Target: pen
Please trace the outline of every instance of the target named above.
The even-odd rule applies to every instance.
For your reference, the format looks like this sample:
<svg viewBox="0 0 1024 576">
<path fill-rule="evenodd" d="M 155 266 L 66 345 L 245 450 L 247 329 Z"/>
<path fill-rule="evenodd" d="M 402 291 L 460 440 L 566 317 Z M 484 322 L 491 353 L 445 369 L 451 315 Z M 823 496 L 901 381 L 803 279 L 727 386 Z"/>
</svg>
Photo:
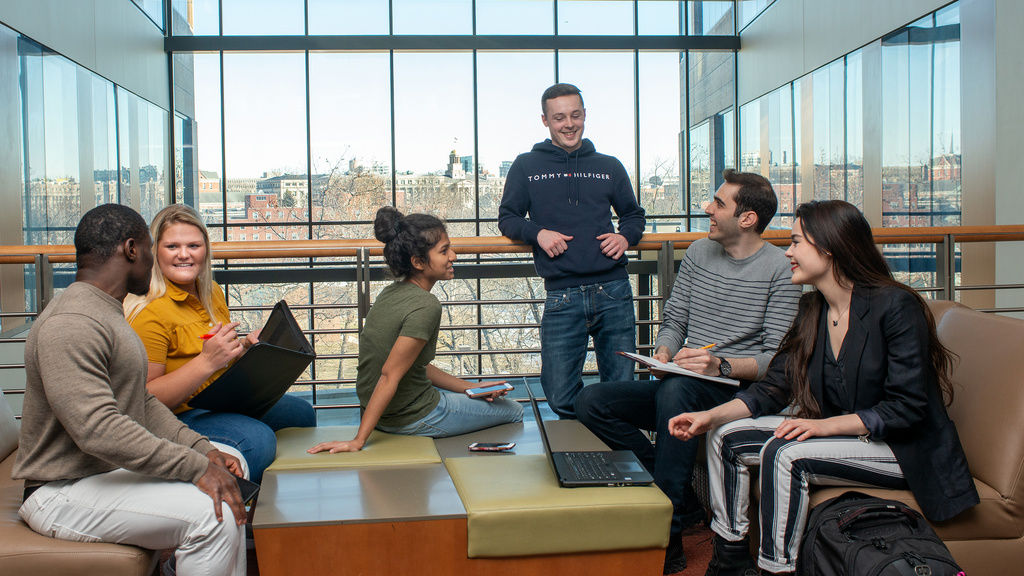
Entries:
<svg viewBox="0 0 1024 576">
<path fill-rule="evenodd" d="M 704 350 L 709 349 L 717 345 L 716 343 L 713 343 L 699 348 L 699 350 Z"/>
<path fill-rule="evenodd" d="M 204 334 L 198 337 L 198 338 L 202 340 L 207 340 L 211 339 L 214 335 L 215 334 Z"/>
</svg>

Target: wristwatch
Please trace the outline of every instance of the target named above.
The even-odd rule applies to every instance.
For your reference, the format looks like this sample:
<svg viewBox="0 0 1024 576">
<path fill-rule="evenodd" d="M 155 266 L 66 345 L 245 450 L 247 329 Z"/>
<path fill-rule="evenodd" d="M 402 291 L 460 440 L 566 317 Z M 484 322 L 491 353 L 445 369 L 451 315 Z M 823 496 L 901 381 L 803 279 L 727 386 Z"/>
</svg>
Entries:
<svg viewBox="0 0 1024 576">
<path fill-rule="evenodd" d="M 731 373 L 732 368 L 730 363 L 724 358 L 718 357 L 720 361 L 719 370 L 719 374 L 724 377 L 728 377 Z"/>
</svg>

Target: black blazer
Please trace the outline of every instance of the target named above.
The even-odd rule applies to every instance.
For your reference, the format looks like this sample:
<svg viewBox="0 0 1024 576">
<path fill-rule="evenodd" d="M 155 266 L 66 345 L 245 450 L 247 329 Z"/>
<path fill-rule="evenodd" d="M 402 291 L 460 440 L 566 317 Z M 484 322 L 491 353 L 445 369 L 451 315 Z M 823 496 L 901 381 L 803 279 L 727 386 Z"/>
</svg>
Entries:
<svg viewBox="0 0 1024 576">
<path fill-rule="evenodd" d="M 871 409 L 881 421 L 880 429 L 871 430 L 870 439 L 887 442 L 896 457 L 909 486 L 926 517 L 934 521 L 945 520 L 980 502 L 954 423 L 949 419 L 928 353 L 928 330 L 925 316 L 913 295 L 898 287 L 854 288 L 849 316 L 849 328 L 845 338 L 844 375 L 850 396 L 848 406 L 855 414 Z M 785 377 L 785 353 L 779 353 L 773 359 L 765 378 L 737 394 L 755 416 L 778 413 L 790 403 L 790 384 Z M 827 330 L 820 329 L 807 373 L 812 394 L 825 411 L 822 375 L 825 346 L 829 346 Z M 803 296 L 796 323 L 806 312 L 808 299 L 823 298 L 820 293 L 812 292 Z M 821 315 L 825 315 L 828 307 L 822 304 Z M 824 417 L 839 415 L 825 412 Z"/>
</svg>

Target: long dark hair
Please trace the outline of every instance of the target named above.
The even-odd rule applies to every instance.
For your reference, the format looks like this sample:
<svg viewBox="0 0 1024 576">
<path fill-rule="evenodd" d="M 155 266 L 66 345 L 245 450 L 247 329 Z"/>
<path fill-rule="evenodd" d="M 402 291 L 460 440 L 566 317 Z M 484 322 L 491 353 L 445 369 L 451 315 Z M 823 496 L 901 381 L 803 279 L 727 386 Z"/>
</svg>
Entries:
<svg viewBox="0 0 1024 576">
<path fill-rule="evenodd" d="M 800 220 L 805 242 L 809 243 L 824 257 L 831 258 L 833 275 L 838 283 L 862 288 L 893 287 L 901 289 L 913 295 L 926 319 L 929 335 L 929 361 L 948 404 L 952 402 L 953 392 L 951 373 L 954 356 L 938 339 L 934 320 L 923 299 L 912 289 L 894 279 L 886 262 L 874 243 L 870 225 L 859 210 L 850 203 L 839 200 L 805 202 L 796 208 L 795 218 Z M 798 418 L 821 418 L 821 409 L 811 393 L 807 375 L 808 368 L 818 336 L 819 318 L 825 298 L 816 291 L 804 295 L 800 301 L 797 319 L 781 343 L 779 353 L 786 353 L 786 374 L 792 385 L 792 400 L 798 407 Z"/>
<path fill-rule="evenodd" d="M 374 234 L 376 239 L 384 243 L 384 255 L 385 261 L 394 277 L 400 279 L 408 278 L 415 269 L 412 264 L 412 258 L 418 258 L 425 262 L 429 260 L 429 253 L 446 232 L 445 224 L 440 218 L 426 214 L 412 214 L 405 216 L 394 207 L 386 206 L 379 209 L 376 215 L 374 225 Z"/>
</svg>

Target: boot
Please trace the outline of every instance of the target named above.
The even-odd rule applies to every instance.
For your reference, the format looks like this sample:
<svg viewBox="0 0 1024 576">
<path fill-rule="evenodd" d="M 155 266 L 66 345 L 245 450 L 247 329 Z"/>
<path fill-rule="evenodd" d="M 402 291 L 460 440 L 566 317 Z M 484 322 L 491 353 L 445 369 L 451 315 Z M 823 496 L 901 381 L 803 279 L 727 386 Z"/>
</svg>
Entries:
<svg viewBox="0 0 1024 576">
<path fill-rule="evenodd" d="M 681 533 L 672 533 L 670 536 L 670 541 L 666 551 L 663 572 L 664 575 L 675 574 L 682 571 L 686 568 L 687 562 L 683 549 L 681 538 Z"/>
<path fill-rule="evenodd" d="M 753 570 L 752 574 L 757 575 L 757 568 L 749 553 L 749 538 L 745 536 L 742 540 L 735 542 L 728 541 L 716 534 L 713 539 L 712 557 L 704 576 L 746 576 L 749 569 Z"/>
</svg>

